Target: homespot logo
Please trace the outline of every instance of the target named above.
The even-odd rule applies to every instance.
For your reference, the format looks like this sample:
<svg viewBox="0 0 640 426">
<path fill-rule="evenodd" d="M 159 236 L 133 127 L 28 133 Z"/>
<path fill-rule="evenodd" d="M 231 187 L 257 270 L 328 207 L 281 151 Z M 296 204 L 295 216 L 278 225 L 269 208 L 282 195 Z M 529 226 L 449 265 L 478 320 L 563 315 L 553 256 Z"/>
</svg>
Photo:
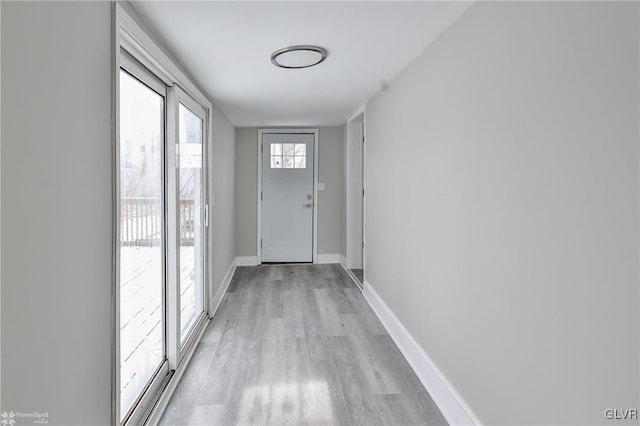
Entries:
<svg viewBox="0 0 640 426">
<path fill-rule="evenodd" d="M 2 411 L 0 414 L 0 425 L 5 426 L 15 426 L 19 420 L 21 424 L 24 424 L 23 419 L 32 420 L 28 423 L 35 424 L 48 424 L 49 412 L 38 412 Z"/>
<path fill-rule="evenodd" d="M 604 412 L 606 418 L 610 420 L 638 420 L 638 410 L 636 409 L 626 408 L 628 409 L 606 409 Z"/>
<path fill-rule="evenodd" d="M 15 425 L 15 413 L 11 410 L 8 414 L 6 411 L 2 411 L 2 413 L 0 413 L 0 424 L 3 426 L 11 426 Z"/>
</svg>

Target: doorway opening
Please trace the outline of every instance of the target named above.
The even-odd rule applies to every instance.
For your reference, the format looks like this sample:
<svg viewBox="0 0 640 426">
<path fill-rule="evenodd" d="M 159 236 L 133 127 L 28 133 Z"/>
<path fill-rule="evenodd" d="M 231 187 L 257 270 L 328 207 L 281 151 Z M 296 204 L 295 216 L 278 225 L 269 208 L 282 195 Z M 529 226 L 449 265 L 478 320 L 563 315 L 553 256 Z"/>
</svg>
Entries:
<svg viewBox="0 0 640 426">
<path fill-rule="evenodd" d="M 361 111 L 347 122 L 346 178 L 347 236 L 346 258 L 348 270 L 358 285 L 362 289 L 365 278 L 365 200 L 366 193 L 365 188 L 365 111 Z"/>
</svg>

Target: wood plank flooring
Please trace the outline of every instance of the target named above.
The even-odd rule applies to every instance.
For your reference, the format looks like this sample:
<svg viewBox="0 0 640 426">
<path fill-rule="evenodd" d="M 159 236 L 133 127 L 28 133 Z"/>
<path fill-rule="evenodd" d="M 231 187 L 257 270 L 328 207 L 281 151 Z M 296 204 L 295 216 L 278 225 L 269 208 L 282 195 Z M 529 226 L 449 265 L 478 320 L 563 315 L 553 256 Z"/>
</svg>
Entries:
<svg viewBox="0 0 640 426">
<path fill-rule="evenodd" d="M 238 267 L 221 305 L 198 347 L 161 420 L 160 425 L 304 425 L 447 425 L 446 421 L 350 278 L 339 265 L 279 265 L 275 266 Z"/>
</svg>

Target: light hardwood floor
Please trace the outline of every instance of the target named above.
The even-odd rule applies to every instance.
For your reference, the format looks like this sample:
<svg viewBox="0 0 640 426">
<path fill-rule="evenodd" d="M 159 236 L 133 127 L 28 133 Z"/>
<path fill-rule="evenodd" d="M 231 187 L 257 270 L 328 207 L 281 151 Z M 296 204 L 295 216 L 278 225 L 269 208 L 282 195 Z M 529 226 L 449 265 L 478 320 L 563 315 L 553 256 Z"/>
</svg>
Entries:
<svg viewBox="0 0 640 426">
<path fill-rule="evenodd" d="M 198 347 L 161 420 L 161 425 L 290 425 L 313 424 L 357 425 L 412 425 L 416 424 L 443 425 L 446 421 L 350 278 L 339 265 L 280 265 L 238 268 L 220 307 Z"/>
</svg>

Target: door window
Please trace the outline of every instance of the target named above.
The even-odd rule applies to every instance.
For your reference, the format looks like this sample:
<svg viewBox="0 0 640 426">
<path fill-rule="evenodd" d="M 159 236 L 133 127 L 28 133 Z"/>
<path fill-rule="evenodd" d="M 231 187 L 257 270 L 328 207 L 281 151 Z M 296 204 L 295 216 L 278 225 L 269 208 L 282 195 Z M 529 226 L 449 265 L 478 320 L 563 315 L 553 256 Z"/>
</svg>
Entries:
<svg viewBox="0 0 640 426">
<path fill-rule="evenodd" d="M 270 150 L 271 157 L 270 166 L 272 168 L 289 168 L 302 169 L 306 168 L 306 144 L 280 143 L 270 143 Z"/>
</svg>

